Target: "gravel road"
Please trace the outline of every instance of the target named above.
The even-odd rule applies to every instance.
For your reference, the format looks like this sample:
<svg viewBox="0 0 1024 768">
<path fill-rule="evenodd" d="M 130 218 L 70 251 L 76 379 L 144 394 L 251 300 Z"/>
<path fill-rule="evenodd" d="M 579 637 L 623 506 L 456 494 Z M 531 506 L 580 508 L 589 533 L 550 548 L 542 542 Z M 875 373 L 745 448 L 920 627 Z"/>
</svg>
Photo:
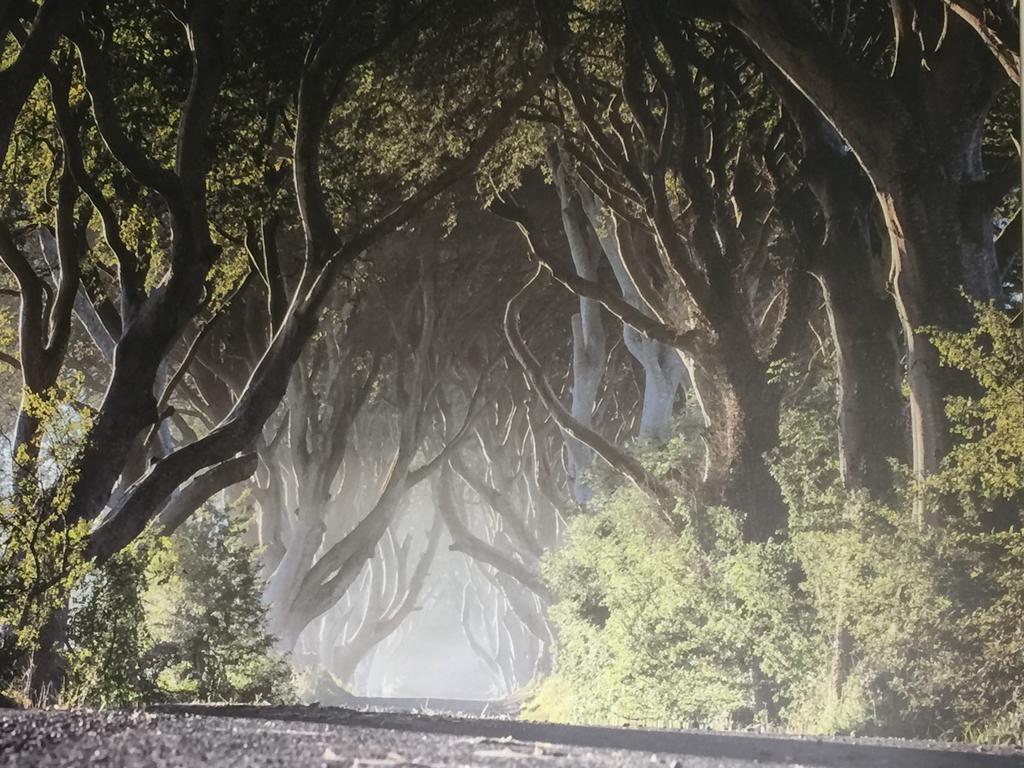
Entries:
<svg viewBox="0 0 1024 768">
<path fill-rule="evenodd" d="M 492 720 L 464 720 L 416 715 L 382 714 L 330 708 L 203 707 L 198 715 L 183 711 L 129 712 L 0 711 L 0 765 L 27 768 L 168 768 L 182 766 L 210 766 L 214 768 L 307 768 L 439 768 L 443 766 L 532 766 L 604 768 L 743 768 L 787 765 L 826 768 L 837 766 L 949 768 L 1024 766 L 1024 753 L 947 750 L 914 742 L 900 746 L 691 733 L 568 728 Z"/>
</svg>

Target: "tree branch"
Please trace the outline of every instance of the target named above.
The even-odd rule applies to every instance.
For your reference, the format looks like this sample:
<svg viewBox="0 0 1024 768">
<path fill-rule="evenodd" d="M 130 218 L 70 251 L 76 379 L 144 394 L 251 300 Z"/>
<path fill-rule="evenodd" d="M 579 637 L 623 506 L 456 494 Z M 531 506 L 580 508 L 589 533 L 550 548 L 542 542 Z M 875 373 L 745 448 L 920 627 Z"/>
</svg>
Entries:
<svg viewBox="0 0 1024 768">
<path fill-rule="evenodd" d="M 562 404 L 546 380 L 542 367 L 529 349 L 521 334 L 520 306 L 528 288 L 540 274 L 539 266 L 533 277 L 507 304 L 504 323 L 506 335 L 515 356 L 520 363 L 533 389 L 560 428 L 567 434 L 594 450 L 609 466 L 623 474 L 654 501 L 663 520 L 675 530 L 681 526 L 681 519 L 675 514 L 676 494 L 668 484 L 644 468 L 637 459 L 611 443 L 598 433 L 577 421 Z"/>
<path fill-rule="evenodd" d="M 597 282 L 585 279 L 567 269 L 563 269 L 550 251 L 540 234 L 540 230 L 525 209 L 501 198 L 496 198 L 488 207 L 493 213 L 517 224 L 528 244 L 531 254 L 538 264 L 550 273 L 557 283 L 576 296 L 595 300 L 614 316 L 647 337 L 689 354 L 693 354 L 699 334 L 695 331 L 679 332 L 645 313 Z"/>
<path fill-rule="evenodd" d="M 170 536 L 197 510 L 218 492 L 247 479 L 255 473 L 259 461 L 256 453 L 248 453 L 228 460 L 205 471 L 194 478 L 179 491 L 169 502 L 158 517 L 157 522 L 163 536 Z M 105 557 L 97 555 L 97 563 L 102 563 Z"/>
</svg>

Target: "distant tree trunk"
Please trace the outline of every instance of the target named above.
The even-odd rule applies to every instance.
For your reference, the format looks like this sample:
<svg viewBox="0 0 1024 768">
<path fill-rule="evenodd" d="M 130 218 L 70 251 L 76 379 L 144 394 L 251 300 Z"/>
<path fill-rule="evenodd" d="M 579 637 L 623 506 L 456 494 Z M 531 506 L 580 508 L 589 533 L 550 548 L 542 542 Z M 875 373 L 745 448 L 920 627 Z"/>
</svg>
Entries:
<svg viewBox="0 0 1024 768">
<path fill-rule="evenodd" d="M 545 377 L 543 367 L 530 350 L 522 334 L 520 314 L 527 290 L 542 272 L 539 268 L 531 279 L 507 304 L 504 325 L 506 337 L 533 390 L 560 428 L 577 439 L 588 444 L 608 464 L 633 482 L 654 501 L 661 517 L 672 528 L 678 528 L 683 522 L 675 515 L 676 492 L 672 481 L 667 481 L 646 468 L 633 456 L 612 443 L 595 431 L 577 422 L 561 403 Z"/>
<path fill-rule="evenodd" d="M 678 351 L 658 341 L 646 337 L 628 324 L 623 324 L 623 336 L 626 347 L 644 370 L 644 391 L 639 430 L 639 438 L 658 444 L 665 443 L 671 436 L 673 412 L 677 393 L 685 374 L 685 366 Z M 633 277 L 627 269 L 622 256 L 623 243 L 619 230 L 628 226 L 607 209 L 602 207 L 590 191 L 581 186 L 580 193 L 584 208 L 595 231 L 624 298 L 628 303 L 653 318 L 652 310 L 642 299 Z"/>
<path fill-rule="evenodd" d="M 435 557 L 442 527 L 439 514 L 435 513 L 435 517 L 427 536 L 426 545 L 411 573 L 406 575 L 408 563 L 397 558 L 408 558 L 408 547 L 392 548 L 395 559 L 389 562 L 382 557 L 382 566 L 392 571 L 393 583 L 386 583 L 367 598 L 378 603 L 367 607 L 367 614 L 354 635 L 343 637 L 342 643 L 333 649 L 332 660 L 332 671 L 341 680 L 353 683 L 356 670 L 363 661 L 398 629 L 409 615 L 420 607 L 419 602 Z"/>
<path fill-rule="evenodd" d="M 632 329 L 624 328 L 624 335 L 627 347 L 644 369 L 644 393 L 638 434 L 641 439 L 658 445 L 666 442 L 672 437 L 672 421 L 676 399 L 685 371 L 685 366 L 677 351 L 657 342 L 642 337 Z"/>
<path fill-rule="evenodd" d="M 300 507 L 292 521 L 292 533 L 280 562 L 268 581 L 265 597 L 269 614 L 268 632 L 279 639 L 281 649 L 290 650 L 298 634 L 292 626 L 292 608 L 299 594 L 304 577 L 313 563 L 323 541 L 326 528 L 322 517 L 323 507 Z"/>
<path fill-rule="evenodd" d="M 572 317 L 572 392 L 571 413 L 574 419 L 589 428 L 593 426 L 593 415 L 606 366 L 606 342 L 600 304 L 592 298 L 579 297 L 580 312 Z M 575 270 L 581 278 L 597 282 L 601 254 L 601 247 L 590 226 L 579 195 L 567 177 L 567 171 L 553 148 L 548 155 L 560 201 L 562 222 Z M 593 494 L 584 477 L 594 460 L 594 453 L 590 447 L 567 435 L 568 467 L 573 496 L 578 503 L 585 504 Z"/>
<path fill-rule="evenodd" d="M 258 543 L 262 553 L 263 570 L 265 577 L 273 573 L 280 563 L 286 550 L 285 538 L 288 534 L 287 521 L 283 518 L 287 513 L 283 473 L 279 469 L 272 451 L 260 456 L 266 471 L 266 481 L 263 480 L 262 473 L 258 470 L 252 492 L 258 508 Z"/>
</svg>

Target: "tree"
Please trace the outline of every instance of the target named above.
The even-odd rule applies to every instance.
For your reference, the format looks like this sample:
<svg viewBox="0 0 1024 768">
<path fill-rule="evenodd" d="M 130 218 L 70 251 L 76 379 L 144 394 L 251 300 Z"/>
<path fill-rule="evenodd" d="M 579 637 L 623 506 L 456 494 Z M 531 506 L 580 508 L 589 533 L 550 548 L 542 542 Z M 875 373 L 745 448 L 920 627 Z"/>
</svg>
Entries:
<svg viewBox="0 0 1024 768">
<path fill-rule="evenodd" d="M 985 168 L 983 145 L 986 119 L 1005 84 L 981 37 L 960 16 L 948 17 L 944 5 L 901 1 L 888 10 L 870 3 L 856 16 L 830 3 L 831 19 L 798 0 L 768 4 L 740 0 L 716 5 L 691 3 L 676 11 L 715 19 L 743 33 L 814 105 L 852 150 L 871 182 L 887 228 L 895 296 L 907 351 L 914 469 L 920 479 L 934 472 L 948 445 L 948 428 L 944 413 L 944 398 L 960 388 L 960 378 L 940 369 L 938 354 L 923 330 L 930 326 L 963 331 L 970 323 L 970 309 L 961 291 L 976 299 L 997 299 L 1002 293 L 995 257 L 992 209 L 1017 185 L 1019 157 L 1005 159 L 1005 167 Z M 863 57 L 864 43 L 875 36 L 891 45 L 891 62 L 872 44 Z M 1016 27 L 1016 18 L 1000 6 L 996 19 Z"/>
<path fill-rule="evenodd" d="M 556 67 L 559 90 L 551 96 L 543 119 L 556 123 L 589 197 L 596 226 L 605 232 L 610 261 L 623 263 L 622 272 L 630 278 L 625 295 L 637 294 L 632 303 L 601 293 L 611 311 L 626 309 L 635 326 L 672 345 L 686 359 L 707 420 L 708 436 L 702 496 L 707 503 L 731 503 L 749 511 L 750 535 L 765 537 L 785 525 L 781 502 L 762 457 L 776 442 L 775 428 L 778 394 L 769 382 L 766 361 L 784 317 L 787 273 L 770 191 L 753 126 L 772 106 L 764 88 L 749 88 L 745 97 L 733 83 L 744 64 L 728 51 L 727 41 L 718 41 L 725 63 L 707 64 L 688 53 L 693 41 L 643 10 L 630 6 L 612 17 L 621 40 L 609 40 L 608 16 L 579 16 L 588 33 L 575 37 Z M 657 51 L 660 44 L 670 53 L 667 63 Z M 744 108 L 750 117 L 735 117 Z"/>
<path fill-rule="evenodd" d="M 883 281 L 885 261 L 874 233 L 878 215 L 869 182 L 834 130 L 795 88 L 777 76 L 772 83 L 778 91 L 800 142 L 797 177 L 822 212 L 817 223 L 807 215 L 806 198 L 799 188 L 780 196 L 779 204 L 790 209 L 786 214 L 800 241 L 798 261 L 820 284 L 835 356 L 840 470 L 846 484 L 853 489 L 865 489 L 881 500 L 890 497 L 894 483 L 889 462 L 906 457 L 905 440 L 904 398 L 899 388 L 901 371 L 896 313 Z"/>
<path fill-rule="evenodd" d="M 85 556 L 101 562 L 133 540 L 177 492 L 195 502 L 238 478 L 238 473 L 221 471 L 252 446 L 284 394 L 290 371 L 315 327 L 320 311 L 338 277 L 358 289 L 359 258 L 370 245 L 408 220 L 439 193 L 470 172 L 502 134 L 516 107 L 540 85 L 550 54 L 532 60 L 528 35 L 512 38 L 490 58 L 492 80 L 440 116 L 429 109 L 431 88 L 443 87 L 436 72 L 414 66 L 426 52 L 444 50 L 453 65 L 475 59 L 482 33 L 496 28 L 485 13 L 460 36 L 411 8 L 385 16 L 377 3 L 326 2 L 316 18 L 293 16 L 272 3 L 261 13 L 243 13 L 239 3 L 195 4 L 147 15 L 128 2 L 95 9 L 68 27 L 92 119 L 75 131 L 62 131 L 66 197 L 81 189 L 100 218 L 120 312 L 112 316 L 116 349 L 109 381 L 77 465 L 68 517 L 71 522 L 103 520 L 90 534 Z M 223 419 L 205 434 L 147 463 L 139 438 L 169 415 L 157 412 L 156 386 L 168 355 L 215 289 L 212 281 L 230 253 L 231 238 L 261 206 L 258 195 L 241 214 L 228 204 L 224 223 L 214 206 L 223 168 L 248 148 L 247 133 L 232 134 L 233 119 L 259 126 L 257 178 L 278 173 L 286 161 L 279 153 L 291 115 L 281 113 L 295 79 L 299 79 L 292 145 L 296 205 L 305 236 L 301 276 L 292 288 L 292 298 L 246 385 Z M 383 102 L 354 87 L 360 77 L 386 82 L 447 139 L 443 142 L 420 140 L 399 169 L 381 168 L 358 150 L 366 147 L 367 121 L 376 121 L 374 134 L 383 143 L 417 136 L 406 121 L 380 110 Z M 330 185 L 319 166 L 330 115 L 347 111 L 350 136 L 333 135 L 331 141 L 352 142 Z M 67 325 L 75 289 L 71 252 L 67 252 L 67 289 L 61 292 L 58 329 Z M 7 242 L 4 254 L 25 278 L 24 298 L 31 306 L 38 291 Z M 151 67 L 140 54 L 142 41 L 158 43 L 168 56 Z M 354 203 L 336 225 L 327 206 L 328 195 Z M 252 65 L 265 77 L 260 85 L 242 75 Z M 493 110 L 478 108 L 503 92 L 505 101 Z M 34 309 L 26 313 L 31 328 L 39 324 Z M 36 344 L 38 334 L 26 333 L 25 345 Z M 381 56 L 384 51 L 402 51 L 405 58 Z M 242 46 L 240 35 L 263 45 Z M 75 78 L 74 68 L 54 74 Z M 57 240 L 72 230 L 64 223 Z M 129 111 L 124 99 L 137 99 Z"/>
<path fill-rule="evenodd" d="M 262 601 L 258 559 L 243 539 L 244 517 L 227 518 L 211 507 L 192 517 L 170 542 L 170 559 L 156 575 L 165 581 L 150 631 L 160 640 L 148 655 L 156 673 L 156 685 L 172 698 L 230 701 L 279 701 L 291 695 L 292 672 L 284 658 L 274 650 L 274 638 L 268 633 L 266 609 Z"/>
</svg>

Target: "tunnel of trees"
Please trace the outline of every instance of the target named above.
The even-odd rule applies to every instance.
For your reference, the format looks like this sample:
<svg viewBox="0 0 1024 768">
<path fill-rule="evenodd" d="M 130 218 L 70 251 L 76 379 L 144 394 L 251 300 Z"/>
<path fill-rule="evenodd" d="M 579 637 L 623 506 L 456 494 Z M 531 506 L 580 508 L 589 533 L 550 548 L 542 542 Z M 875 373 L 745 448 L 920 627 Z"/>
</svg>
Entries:
<svg viewBox="0 0 1024 768">
<path fill-rule="evenodd" d="M 117 706 L 159 700 L 346 701 L 354 694 L 402 693 L 417 678 L 456 694 L 518 700 L 527 716 L 572 722 L 893 734 L 979 740 L 1024 739 L 1024 343 L 1021 330 L 1021 119 L 1018 3 L 1002 0 L 0 0 L 0 559 L 0 682 L 6 702 Z"/>
</svg>

